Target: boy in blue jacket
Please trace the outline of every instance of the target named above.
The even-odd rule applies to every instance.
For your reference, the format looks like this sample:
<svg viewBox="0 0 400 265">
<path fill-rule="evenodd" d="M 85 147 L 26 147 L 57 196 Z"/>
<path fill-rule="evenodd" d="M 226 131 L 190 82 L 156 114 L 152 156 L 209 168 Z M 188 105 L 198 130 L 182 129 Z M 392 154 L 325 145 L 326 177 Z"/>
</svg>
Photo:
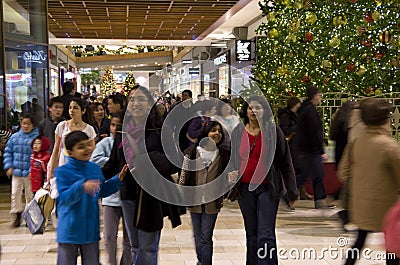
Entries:
<svg viewBox="0 0 400 265">
<path fill-rule="evenodd" d="M 20 130 L 11 136 L 6 145 L 3 162 L 4 168 L 8 177 L 12 177 L 11 190 L 11 208 L 10 213 L 15 214 L 15 219 L 12 225 L 14 227 L 19 227 L 21 224 L 21 215 L 24 209 L 22 202 L 22 192 L 24 189 L 26 204 L 27 204 L 34 198 L 31 190 L 30 171 L 30 158 L 32 153 L 31 142 L 39 135 L 34 118 L 31 114 L 28 113 L 23 115 L 20 125 Z"/>
<path fill-rule="evenodd" d="M 59 195 L 56 201 L 57 214 L 59 218 L 57 232 L 57 242 L 59 243 L 57 265 L 64 265 L 76 264 L 78 255 L 78 248 L 81 254 L 82 265 L 99 265 L 99 251 L 100 231 L 99 208 L 98 199 L 101 197 L 106 197 L 116 192 L 119 188 L 122 180 L 126 173 L 127 167 L 123 168 L 120 174 L 106 181 L 99 166 L 89 161 L 95 147 L 93 143 L 85 133 L 81 131 L 73 131 L 66 136 L 65 141 L 65 147 L 69 155 L 68 162 L 55 170 L 55 174 Z"/>
</svg>

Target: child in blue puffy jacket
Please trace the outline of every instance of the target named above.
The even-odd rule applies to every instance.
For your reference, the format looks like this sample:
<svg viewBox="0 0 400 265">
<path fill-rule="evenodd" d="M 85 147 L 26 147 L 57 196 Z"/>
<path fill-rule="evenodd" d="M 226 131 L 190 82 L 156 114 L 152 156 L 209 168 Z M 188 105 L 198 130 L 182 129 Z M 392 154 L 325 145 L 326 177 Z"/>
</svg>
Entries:
<svg viewBox="0 0 400 265">
<path fill-rule="evenodd" d="M 104 198 L 118 191 L 126 173 L 127 167 L 123 168 L 120 174 L 113 177 L 106 181 L 99 166 L 89 160 L 94 150 L 94 143 L 83 131 L 73 131 L 65 137 L 65 147 L 69 155 L 68 162 L 64 165 L 59 167 L 55 170 L 55 174 L 59 195 L 56 200 L 56 207 L 58 218 L 57 236 L 58 250 L 57 265 L 68 265 L 77 263 L 78 252 L 80 250 L 82 265 L 99 265 L 99 245 L 100 237 L 99 198 Z"/>
<path fill-rule="evenodd" d="M 4 168 L 8 177 L 12 176 L 11 191 L 11 208 L 10 213 L 15 214 L 15 218 L 13 223 L 13 227 L 19 227 L 21 224 L 21 215 L 24 209 L 21 198 L 22 196 L 22 192 L 24 189 L 26 204 L 27 204 L 34 198 L 31 190 L 30 171 L 30 157 L 32 153 L 31 142 L 39 135 L 36 127 L 36 123 L 31 114 L 27 113 L 23 117 L 20 124 L 20 130 L 11 136 L 6 145 L 3 162 Z"/>
</svg>

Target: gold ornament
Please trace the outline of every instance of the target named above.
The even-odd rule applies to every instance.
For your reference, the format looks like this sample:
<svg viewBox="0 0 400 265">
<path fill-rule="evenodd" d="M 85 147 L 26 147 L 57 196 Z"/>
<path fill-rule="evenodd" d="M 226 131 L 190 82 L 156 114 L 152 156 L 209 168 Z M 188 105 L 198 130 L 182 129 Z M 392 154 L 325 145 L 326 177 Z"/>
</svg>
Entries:
<svg viewBox="0 0 400 265">
<path fill-rule="evenodd" d="M 330 78 L 328 77 L 324 77 L 323 82 L 324 84 L 328 84 L 330 80 Z"/>
<path fill-rule="evenodd" d="M 314 24 L 317 20 L 318 19 L 316 14 L 312 12 L 309 12 L 306 17 L 306 22 L 310 24 Z"/>
<path fill-rule="evenodd" d="M 294 7 L 297 9 L 302 9 L 303 7 L 303 2 L 298 0 L 294 3 Z"/>
<path fill-rule="evenodd" d="M 282 67 L 278 67 L 277 72 L 277 74 L 282 76 L 283 75 L 287 75 L 288 73 L 288 66 L 284 65 L 280 66 Z"/>
<path fill-rule="evenodd" d="M 304 0 L 303 3 L 303 8 L 307 9 L 311 7 L 312 3 L 311 0 Z"/>
<path fill-rule="evenodd" d="M 380 88 L 376 88 L 378 89 L 375 89 L 375 95 L 378 96 L 382 95 L 383 92 L 382 91 Z"/>
<path fill-rule="evenodd" d="M 378 7 L 379 6 L 382 4 L 382 0 L 375 0 L 375 1 Z"/>
<path fill-rule="evenodd" d="M 344 16 L 337 16 L 333 18 L 333 25 L 335 26 L 339 26 L 346 25 L 347 23 L 347 18 Z"/>
<path fill-rule="evenodd" d="M 266 17 L 268 22 L 273 22 L 277 19 L 276 18 L 275 12 L 269 12 Z"/>
<path fill-rule="evenodd" d="M 278 30 L 274 28 L 275 29 L 271 29 L 268 33 L 268 35 L 270 38 L 274 38 L 278 36 L 279 34 Z"/>
<path fill-rule="evenodd" d="M 393 40 L 393 46 L 398 49 L 400 49 L 400 39 L 398 36 L 397 38 Z"/>
<path fill-rule="evenodd" d="M 363 26 L 358 26 L 356 32 L 357 30 L 357 34 L 360 36 L 367 32 L 367 28 Z"/>
<path fill-rule="evenodd" d="M 291 42 L 295 43 L 297 40 L 297 38 L 295 34 L 289 34 L 286 39 L 287 42 Z"/>
<path fill-rule="evenodd" d="M 395 58 L 393 58 L 392 60 L 391 58 L 390 64 L 394 67 L 396 68 L 399 64 L 399 62 L 400 60 Z"/>
<path fill-rule="evenodd" d="M 327 69 L 331 68 L 332 67 L 332 63 L 328 60 L 323 60 L 321 64 L 321 67 Z"/>
<path fill-rule="evenodd" d="M 312 57 L 316 56 L 315 55 L 315 50 L 312 48 L 310 48 L 308 52 L 308 55 Z"/>
<path fill-rule="evenodd" d="M 376 21 L 376 20 L 380 20 L 381 19 L 381 15 L 378 11 L 374 11 L 372 14 L 372 19 Z"/>
<path fill-rule="evenodd" d="M 299 32 L 299 31 L 301 27 L 301 20 L 297 18 L 294 18 L 292 23 L 290 23 L 289 28 L 290 31 L 293 32 Z"/>
<path fill-rule="evenodd" d="M 358 76 L 361 76 L 365 74 L 366 73 L 366 69 L 362 64 L 359 69 L 356 73 Z"/>
<path fill-rule="evenodd" d="M 283 4 L 288 8 L 289 8 L 293 7 L 291 5 L 291 0 L 283 0 Z"/>
<path fill-rule="evenodd" d="M 340 39 L 336 36 L 334 37 L 329 41 L 329 45 L 333 48 L 337 48 L 340 44 Z"/>
</svg>

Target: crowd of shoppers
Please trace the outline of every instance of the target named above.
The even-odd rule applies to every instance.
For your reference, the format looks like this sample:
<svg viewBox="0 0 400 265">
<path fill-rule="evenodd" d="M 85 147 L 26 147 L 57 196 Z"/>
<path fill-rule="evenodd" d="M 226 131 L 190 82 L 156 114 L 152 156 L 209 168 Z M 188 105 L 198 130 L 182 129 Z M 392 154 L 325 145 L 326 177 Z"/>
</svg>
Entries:
<svg viewBox="0 0 400 265">
<path fill-rule="evenodd" d="M 100 231 L 97 201 L 102 196 L 104 228 L 104 240 L 108 264 L 157 265 L 161 231 L 164 225 L 164 217 L 168 217 L 173 228 L 181 224 L 180 215 L 186 211 L 183 207 L 167 203 L 153 196 L 142 184 L 146 171 L 144 157 L 149 157 L 155 170 L 168 181 L 177 182 L 171 175 L 178 173 L 185 178 L 179 184 L 190 186 L 202 186 L 221 177 L 237 182 L 238 202 L 243 217 L 246 236 L 246 265 L 278 264 L 277 252 L 261 257 L 257 250 L 264 247 L 277 248 L 275 229 L 279 202 L 282 197 L 293 212 L 296 199 L 313 199 L 315 209 L 332 209 L 336 207 L 327 197 L 324 185 L 323 163 L 328 158 L 324 151 L 323 122 L 317 109 L 323 96 L 316 86 L 307 86 L 305 102 L 294 96 L 287 101 L 287 107 L 278 113 L 278 123 L 274 122 L 274 113 L 265 97 L 252 96 L 243 101 L 239 118 L 230 99 L 215 100 L 203 99 L 193 104 L 191 90 L 184 90 L 181 98 L 174 99 L 170 95 L 156 99 L 147 88 L 136 84 L 126 96 L 118 93 L 110 95 L 101 102 L 88 102 L 73 96 L 75 92 L 70 82 L 63 84 L 64 95 L 50 99 L 47 117 L 40 122 L 37 131 L 35 118 L 26 113 L 21 122 L 21 129 L 11 137 L 6 146 L 4 168 L 12 179 L 11 213 L 15 214 L 14 227 L 20 226 L 23 207 L 21 196 L 24 189 L 27 204 L 32 198 L 32 194 L 47 180 L 31 175 L 40 166 L 55 192 L 56 208 L 59 224 L 57 229 L 58 265 L 76 261 L 80 252 L 83 264 L 98 264 Z M 390 104 L 384 100 L 366 99 L 359 104 L 353 102 L 345 103 L 333 119 L 330 136 L 336 143 L 336 159 L 339 177 L 348 184 L 350 204 L 346 218 L 359 228 L 354 248 L 361 249 L 369 232 L 380 231 L 384 215 L 396 201 L 400 180 L 398 145 L 388 137 Z M 198 265 L 211 265 L 213 261 L 213 233 L 223 201 L 222 195 L 216 199 L 189 206 Z M 164 127 L 171 131 L 175 161 L 170 161 L 163 147 L 161 137 Z M 122 258 L 117 260 L 117 240 L 119 223 L 122 219 L 123 237 Z M 310 178 L 314 191 L 311 197 L 303 187 Z M 187 160 L 196 160 L 196 167 L 189 169 L 184 166 Z M 48 166 L 40 160 L 46 153 L 51 156 Z M 88 217 L 96 221 L 93 227 L 87 227 Z M 350 135 L 354 135 L 357 127 L 357 140 L 350 140 Z M 398 260 L 389 260 L 386 264 L 398 264 Z M 349 258 L 346 264 L 354 264 L 355 260 Z M 86 233 L 86 238 L 78 238 L 81 233 Z M 30 159 L 36 159 L 36 164 L 30 164 Z M 376 191 L 373 196 L 365 191 Z M 57 228 L 57 217 L 52 223 Z M 177 120 L 168 118 L 177 115 Z"/>
</svg>

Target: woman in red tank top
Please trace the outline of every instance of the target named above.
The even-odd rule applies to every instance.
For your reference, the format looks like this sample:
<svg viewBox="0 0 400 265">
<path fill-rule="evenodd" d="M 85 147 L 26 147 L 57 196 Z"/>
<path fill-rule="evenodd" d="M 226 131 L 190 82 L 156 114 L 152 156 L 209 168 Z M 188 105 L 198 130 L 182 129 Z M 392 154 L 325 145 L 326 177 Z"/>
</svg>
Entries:
<svg viewBox="0 0 400 265">
<path fill-rule="evenodd" d="M 275 230 L 276 218 L 280 196 L 285 193 L 284 178 L 287 185 L 288 200 L 293 201 L 297 199 L 298 193 L 290 151 L 284 135 L 280 129 L 273 121 L 272 112 L 266 99 L 258 96 L 252 96 L 243 104 L 242 111 L 243 124 L 238 125 L 232 133 L 232 159 L 234 166 L 239 171 L 239 196 L 238 200 L 244 221 L 246 233 L 246 242 L 247 248 L 246 265 L 278 264 Z"/>
</svg>

